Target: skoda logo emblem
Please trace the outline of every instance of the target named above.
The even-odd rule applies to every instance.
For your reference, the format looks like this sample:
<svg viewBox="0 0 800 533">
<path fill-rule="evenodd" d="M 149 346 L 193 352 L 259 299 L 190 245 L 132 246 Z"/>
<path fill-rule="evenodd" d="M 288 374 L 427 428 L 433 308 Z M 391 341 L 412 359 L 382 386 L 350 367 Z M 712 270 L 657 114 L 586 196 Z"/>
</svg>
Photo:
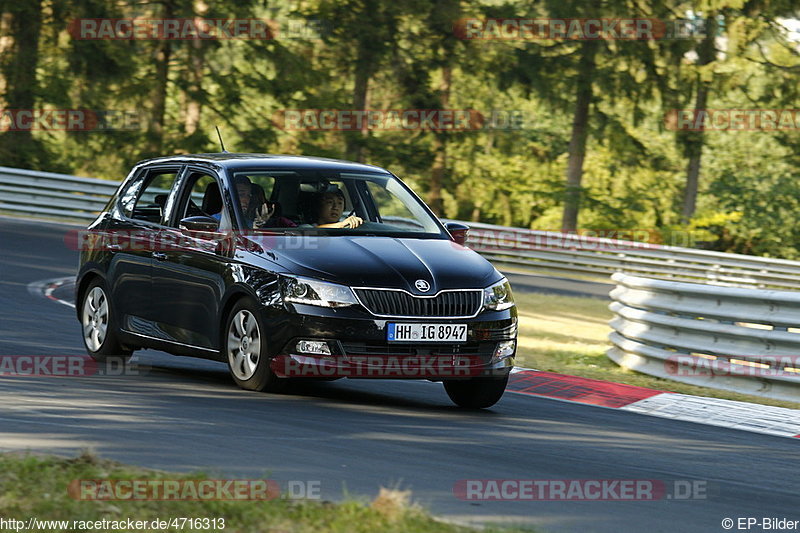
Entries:
<svg viewBox="0 0 800 533">
<path fill-rule="evenodd" d="M 428 292 L 430 289 L 430 285 L 427 281 L 420 279 L 415 282 L 415 287 L 421 292 Z"/>
</svg>

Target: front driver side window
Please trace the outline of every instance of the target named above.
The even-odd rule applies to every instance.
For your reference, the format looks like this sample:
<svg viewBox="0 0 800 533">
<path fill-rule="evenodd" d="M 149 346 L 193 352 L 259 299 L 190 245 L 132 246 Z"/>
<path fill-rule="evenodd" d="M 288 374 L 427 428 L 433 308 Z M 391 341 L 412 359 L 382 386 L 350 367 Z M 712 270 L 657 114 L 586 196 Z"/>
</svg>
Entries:
<svg viewBox="0 0 800 533">
<path fill-rule="evenodd" d="M 184 189 L 183 197 L 180 204 L 182 206 L 180 215 L 177 220 L 189 217 L 198 216 L 211 216 L 215 218 L 220 217 L 223 206 L 218 184 L 216 179 L 212 175 L 196 173 L 190 176 L 189 181 L 190 186 L 188 198 L 186 198 L 186 189 Z"/>
</svg>

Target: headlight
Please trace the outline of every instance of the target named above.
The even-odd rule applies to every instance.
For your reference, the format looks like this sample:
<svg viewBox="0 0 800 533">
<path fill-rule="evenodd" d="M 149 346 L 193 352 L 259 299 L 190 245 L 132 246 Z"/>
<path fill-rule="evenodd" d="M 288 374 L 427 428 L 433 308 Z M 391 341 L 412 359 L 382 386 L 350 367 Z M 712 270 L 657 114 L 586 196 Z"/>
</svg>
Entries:
<svg viewBox="0 0 800 533">
<path fill-rule="evenodd" d="M 285 302 L 298 303 L 332 308 L 353 305 L 358 303 L 350 287 L 307 278 L 293 277 L 283 277 L 281 285 L 282 294 Z"/>
<path fill-rule="evenodd" d="M 499 282 L 489 287 L 484 289 L 484 308 L 498 311 L 507 309 L 515 306 L 510 285 L 508 281 L 504 278 Z"/>
</svg>

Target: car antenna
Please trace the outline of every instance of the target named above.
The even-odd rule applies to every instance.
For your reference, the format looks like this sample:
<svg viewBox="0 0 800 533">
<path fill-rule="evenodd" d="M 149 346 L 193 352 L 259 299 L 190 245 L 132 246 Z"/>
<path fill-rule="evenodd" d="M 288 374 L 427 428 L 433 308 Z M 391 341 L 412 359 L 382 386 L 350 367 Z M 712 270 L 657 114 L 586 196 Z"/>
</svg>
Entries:
<svg viewBox="0 0 800 533">
<path fill-rule="evenodd" d="M 230 153 L 225 149 L 222 137 L 218 126 L 215 126 L 216 132 L 217 132 L 221 147 L 223 153 Z"/>
</svg>

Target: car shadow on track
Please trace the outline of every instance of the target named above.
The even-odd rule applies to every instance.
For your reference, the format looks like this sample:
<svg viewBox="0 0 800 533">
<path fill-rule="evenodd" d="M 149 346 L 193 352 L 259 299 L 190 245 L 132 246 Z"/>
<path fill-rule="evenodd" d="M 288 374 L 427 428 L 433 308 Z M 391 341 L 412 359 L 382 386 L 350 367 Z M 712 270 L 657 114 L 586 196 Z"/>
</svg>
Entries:
<svg viewBox="0 0 800 533">
<path fill-rule="evenodd" d="M 353 405 L 361 405 L 373 407 L 389 407 L 419 410 L 425 412 L 463 413 L 467 415 L 482 416 L 493 416 L 497 414 L 490 409 L 474 410 L 463 409 L 451 404 L 441 384 L 422 380 L 341 379 L 335 380 L 315 380 L 311 379 L 293 380 L 289 392 L 281 394 L 246 391 L 237 388 L 230 377 L 227 368 L 221 363 L 206 361 L 185 360 L 176 357 L 175 362 L 159 357 L 159 361 L 148 361 L 136 362 L 133 366 L 139 368 L 142 374 L 183 381 L 190 380 L 200 384 L 228 389 L 233 393 L 247 394 L 255 399 L 271 398 L 324 400 Z M 390 391 L 379 390 L 386 386 Z"/>
</svg>

